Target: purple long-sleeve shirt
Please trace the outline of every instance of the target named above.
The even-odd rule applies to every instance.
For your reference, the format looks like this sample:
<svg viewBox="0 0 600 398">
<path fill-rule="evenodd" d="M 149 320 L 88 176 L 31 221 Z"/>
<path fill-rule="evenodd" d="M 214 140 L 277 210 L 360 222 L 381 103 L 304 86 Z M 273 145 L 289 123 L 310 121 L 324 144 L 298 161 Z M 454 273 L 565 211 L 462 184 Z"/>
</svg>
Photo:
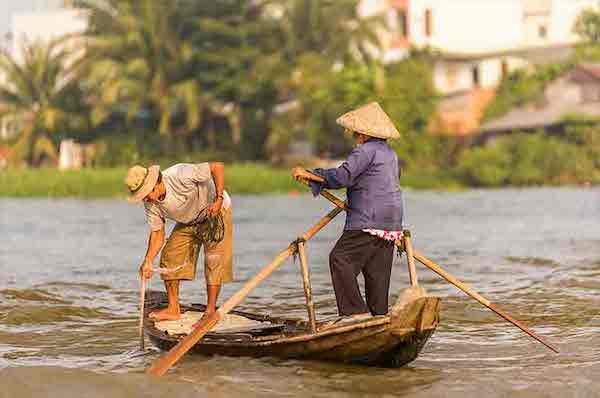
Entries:
<svg viewBox="0 0 600 398">
<path fill-rule="evenodd" d="M 345 230 L 381 229 L 391 231 L 402 231 L 403 211 L 402 194 L 399 182 L 399 175 L 400 171 L 397 157 L 395 153 L 385 140 L 372 138 L 353 150 L 343 164 L 337 168 L 327 169 L 316 169 L 312 172 L 326 179 L 324 183 L 313 183 L 313 193 L 317 195 L 324 188 L 337 189 L 347 187 L 348 206 L 350 210 L 347 214 Z"/>
</svg>

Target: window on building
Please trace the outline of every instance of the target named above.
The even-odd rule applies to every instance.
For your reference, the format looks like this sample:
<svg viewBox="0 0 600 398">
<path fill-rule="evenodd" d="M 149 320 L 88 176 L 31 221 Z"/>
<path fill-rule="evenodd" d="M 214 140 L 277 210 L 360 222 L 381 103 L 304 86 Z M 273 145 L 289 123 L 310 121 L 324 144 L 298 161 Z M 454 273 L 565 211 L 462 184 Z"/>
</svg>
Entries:
<svg viewBox="0 0 600 398">
<path fill-rule="evenodd" d="M 476 65 L 472 67 L 472 71 L 473 87 L 477 88 L 480 87 L 480 74 L 479 67 L 480 66 Z"/>
<path fill-rule="evenodd" d="M 433 30 L 432 21 L 432 11 L 428 8 L 425 12 L 425 34 L 428 38 L 432 36 L 432 28 Z"/>
<path fill-rule="evenodd" d="M 408 26 L 408 15 L 406 10 L 399 10 L 398 13 L 398 30 L 401 38 L 408 38 L 409 33 Z"/>
<path fill-rule="evenodd" d="M 446 74 L 446 78 L 448 86 L 448 89 L 453 90 L 455 89 L 457 82 L 458 69 L 456 65 L 452 63 L 451 63 L 447 65 Z"/>
<path fill-rule="evenodd" d="M 501 65 L 501 73 L 503 78 L 507 76 L 509 72 L 508 62 L 506 60 L 502 60 Z"/>
<path fill-rule="evenodd" d="M 539 38 L 545 39 L 547 36 L 547 27 L 543 25 L 540 25 L 538 28 L 538 34 Z"/>
</svg>

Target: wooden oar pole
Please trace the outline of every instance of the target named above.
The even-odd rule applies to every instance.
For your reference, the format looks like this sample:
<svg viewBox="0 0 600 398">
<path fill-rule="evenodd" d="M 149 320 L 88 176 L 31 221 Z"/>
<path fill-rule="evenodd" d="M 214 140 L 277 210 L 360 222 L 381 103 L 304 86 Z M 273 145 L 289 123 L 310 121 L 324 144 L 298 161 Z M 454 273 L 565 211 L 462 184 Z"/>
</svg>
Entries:
<svg viewBox="0 0 600 398">
<path fill-rule="evenodd" d="M 460 281 L 444 270 L 438 265 L 426 258 L 415 250 L 413 254 L 418 261 L 430 269 L 455 286 L 468 295 L 506 320 L 519 328 L 527 334 L 547 347 L 556 353 L 559 353 L 558 349 L 543 338 L 535 333 L 518 321 L 510 316 L 501 309 Z"/>
<path fill-rule="evenodd" d="M 411 234 L 409 230 L 404 230 L 403 233 L 404 247 L 406 254 L 408 266 L 409 275 L 411 286 L 414 287 L 418 286 L 418 282 L 416 272 L 416 270 L 413 253 L 413 249 L 411 241 Z"/>
<path fill-rule="evenodd" d="M 143 275 L 140 275 L 141 282 L 140 287 L 140 294 L 139 303 L 140 311 L 139 328 L 140 350 L 145 350 L 144 339 L 144 331 L 143 327 L 144 323 L 145 299 L 145 294 L 146 288 L 145 283 L 145 279 Z"/>
<path fill-rule="evenodd" d="M 412 256 L 424 265 L 477 301 L 481 304 L 488 308 L 501 317 L 511 323 L 548 348 L 556 353 L 560 353 L 557 348 L 541 337 L 536 334 L 524 325 L 513 318 L 501 309 L 492 303 L 444 270 L 439 266 L 426 258 L 416 251 L 412 250 Z M 322 190 L 320 194 L 340 208 L 347 209 L 347 205 L 334 195 L 326 190 Z"/>
<path fill-rule="evenodd" d="M 304 291 L 309 322 L 310 332 L 314 334 L 316 331 L 316 319 L 314 305 L 312 298 L 312 293 L 309 272 L 308 263 L 306 258 L 305 247 L 304 242 L 300 241 L 297 243 L 303 280 Z"/>
<path fill-rule="evenodd" d="M 271 263 L 266 266 L 237 292 L 230 298 L 221 305 L 217 311 L 202 322 L 189 335 L 182 339 L 179 343 L 153 363 L 146 373 L 157 376 L 161 376 L 186 353 L 228 313 L 236 306 L 257 286 L 283 263 L 283 262 L 297 251 L 297 245 L 294 241 L 290 246 L 279 254 Z M 336 216 L 344 209 L 337 207 L 332 210 L 302 236 L 300 239 L 306 241 L 311 238 L 331 221 Z"/>
</svg>

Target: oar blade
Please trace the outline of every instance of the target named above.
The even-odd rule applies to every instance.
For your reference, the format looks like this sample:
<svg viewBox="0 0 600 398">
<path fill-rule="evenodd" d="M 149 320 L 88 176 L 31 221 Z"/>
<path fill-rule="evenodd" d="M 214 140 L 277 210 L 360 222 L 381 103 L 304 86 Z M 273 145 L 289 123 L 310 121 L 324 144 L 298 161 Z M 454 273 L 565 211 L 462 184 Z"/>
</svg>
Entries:
<svg viewBox="0 0 600 398">
<path fill-rule="evenodd" d="M 167 353 L 153 363 L 151 367 L 147 369 L 146 373 L 155 376 L 162 376 L 192 347 L 217 324 L 220 319 L 220 314 L 217 312 L 210 316 L 201 324 L 192 331 L 193 332 L 183 339 Z"/>
<path fill-rule="evenodd" d="M 547 340 L 536 334 L 527 327 L 520 322 L 513 318 L 498 307 L 494 304 L 490 304 L 489 307 L 491 310 L 506 320 L 513 324 L 519 328 L 527 334 L 553 351 L 558 354 L 559 352 L 558 348 L 552 344 L 547 341 Z"/>
</svg>

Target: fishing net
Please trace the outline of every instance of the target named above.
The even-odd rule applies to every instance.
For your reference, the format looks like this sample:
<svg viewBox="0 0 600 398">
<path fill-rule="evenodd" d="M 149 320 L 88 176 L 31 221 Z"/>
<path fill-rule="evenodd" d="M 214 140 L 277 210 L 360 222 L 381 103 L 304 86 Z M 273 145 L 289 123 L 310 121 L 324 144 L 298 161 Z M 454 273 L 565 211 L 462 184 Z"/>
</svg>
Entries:
<svg viewBox="0 0 600 398">
<path fill-rule="evenodd" d="M 220 242 L 224 239 L 225 231 L 225 227 L 222 213 L 220 212 L 215 216 L 211 217 L 207 217 L 204 221 L 196 225 L 196 236 L 205 243 L 216 243 Z"/>
</svg>

